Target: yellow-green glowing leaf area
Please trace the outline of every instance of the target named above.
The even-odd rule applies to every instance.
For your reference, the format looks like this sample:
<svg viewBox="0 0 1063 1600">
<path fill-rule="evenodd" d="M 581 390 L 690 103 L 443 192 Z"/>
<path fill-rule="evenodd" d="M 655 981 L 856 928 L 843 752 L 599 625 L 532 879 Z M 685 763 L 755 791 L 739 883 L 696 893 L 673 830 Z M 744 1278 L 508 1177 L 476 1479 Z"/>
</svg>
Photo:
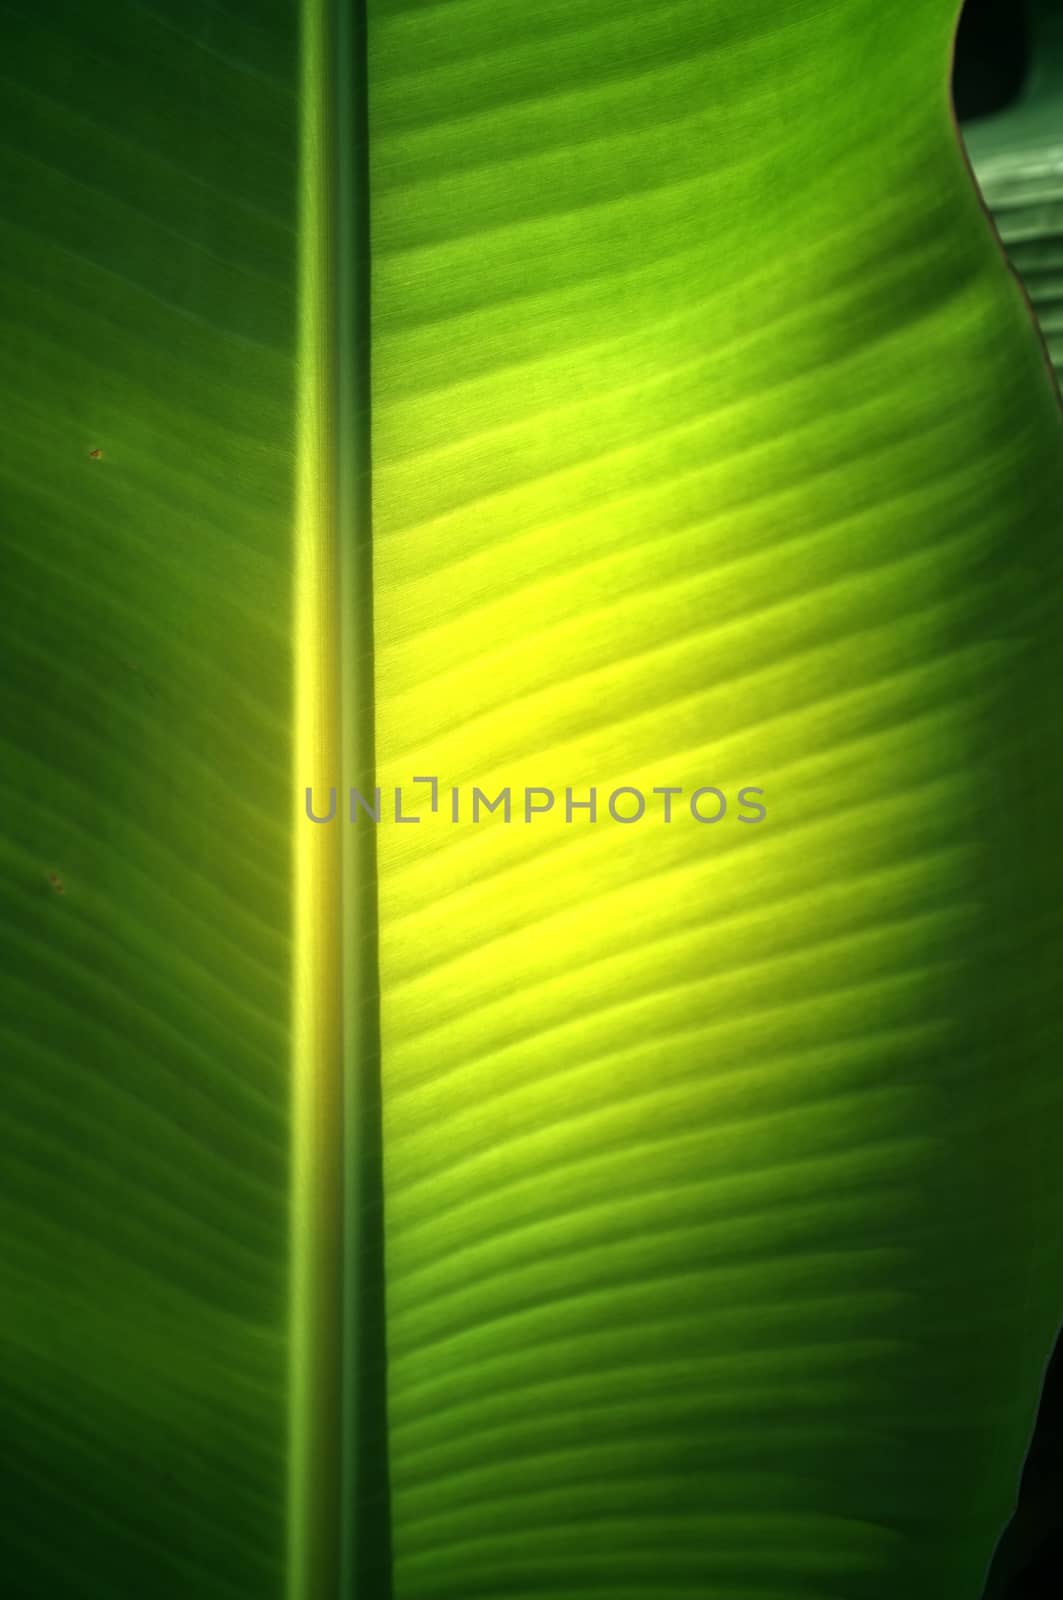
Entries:
<svg viewBox="0 0 1063 1600">
<path fill-rule="evenodd" d="M 1063 1313 L 1061 713 L 1063 418 L 1039 337 L 968 170 L 947 91 L 957 0 L 107 0 L 8 0 L 4 14 L 0 253 L 4 619 L 0 874 L 3 1571 L 16 1600 L 977 1600 L 1016 1493 L 1048 1352 Z M 1028 222 L 1044 199 L 1025 153 L 997 176 Z M 381 791 L 381 821 L 349 812 L 349 788 Z"/>
<path fill-rule="evenodd" d="M 1060 1314 L 1059 1247 L 1035 1218 L 1060 1214 L 1049 1162 L 1059 1140 L 1057 954 L 1058 593 L 1063 434 L 1041 353 L 964 169 L 946 95 L 953 6 L 454 5 L 382 13 L 371 38 L 377 739 L 385 821 L 378 828 L 395 1593 L 410 1600 L 844 1596 L 978 1597 L 993 1543 L 1012 1505 L 1041 1371 Z M 662 786 L 721 789 L 730 807 L 718 824 L 663 818 Z M 642 821 L 613 823 L 606 801 L 622 785 L 648 797 Z M 514 812 L 470 819 L 473 786 L 493 799 L 509 784 Z M 743 826 L 735 799 L 746 784 L 764 789 L 765 821 Z M 553 811 L 522 820 L 526 786 L 553 790 Z M 395 785 L 417 825 L 387 823 Z M 598 818 L 564 808 L 597 789 Z"/>
</svg>

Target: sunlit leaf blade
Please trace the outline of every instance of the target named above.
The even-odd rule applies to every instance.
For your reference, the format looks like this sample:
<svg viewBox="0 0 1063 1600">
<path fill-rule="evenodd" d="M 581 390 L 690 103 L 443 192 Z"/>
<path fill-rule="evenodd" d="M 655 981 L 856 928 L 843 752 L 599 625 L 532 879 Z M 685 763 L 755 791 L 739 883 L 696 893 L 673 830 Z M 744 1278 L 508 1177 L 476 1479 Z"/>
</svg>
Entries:
<svg viewBox="0 0 1063 1600">
<path fill-rule="evenodd" d="M 1058 616 L 1063 429 L 1037 341 L 968 178 L 948 109 L 951 4 L 501 6 L 475 3 L 381 10 L 371 35 L 378 733 L 384 789 L 435 774 L 442 798 L 413 785 L 420 825 L 380 827 L 380 870 L 392 1479 L 397 1597 L 488 1597 L 975 1597 L 1011 1504 L 1062 1299 L 1059 1248 Z M 717 827 L 652 814 L 634 826 L 564 820 L 563 796 L 625 785 L 720 786 L 733 808 Z M 560 802 L 535 822 L 450 822 L 450 787 L 551 786 Z M 764 786 L 770 816 L 760 829 L 736 823 L 733 800 L 743 784 Z"/>
</svg>

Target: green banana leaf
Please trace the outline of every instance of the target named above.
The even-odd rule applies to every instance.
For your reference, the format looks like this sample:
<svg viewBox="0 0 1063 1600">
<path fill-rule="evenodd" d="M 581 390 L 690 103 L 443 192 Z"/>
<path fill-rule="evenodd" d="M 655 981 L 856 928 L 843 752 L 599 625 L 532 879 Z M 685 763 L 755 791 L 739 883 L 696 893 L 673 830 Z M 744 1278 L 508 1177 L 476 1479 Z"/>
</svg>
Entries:
<svg viewBox="0 0 1063 1600">
<path fill-rule="evenodd" d="M 1015 1494 L 1063 1296 L 1060 722 L 1063 420 L 1042 347 L 967 169 L 947 90 L 957 0 L 541 0 L 34 0 L 5 0 L 3 44 L 4 495 L 2 1300 L 5 1592 L 54 1600 L 894 1600 L 976 1600 Z M 474 787 L 514 808 L 471 817 Z M 526 789 L 558 796 L 529 814 Z"/>
</svg>

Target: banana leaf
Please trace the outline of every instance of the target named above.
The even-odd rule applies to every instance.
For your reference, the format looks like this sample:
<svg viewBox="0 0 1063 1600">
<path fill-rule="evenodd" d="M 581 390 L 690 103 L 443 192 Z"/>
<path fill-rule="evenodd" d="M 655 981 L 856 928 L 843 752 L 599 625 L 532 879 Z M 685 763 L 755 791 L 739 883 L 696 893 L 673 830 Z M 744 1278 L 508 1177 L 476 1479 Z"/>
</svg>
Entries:
<svg viewBox="0 0 1063 1600">
<path fill-rule="evenodd" d="M 4 1589 L 49 1600 L 893 1600 L 976 1600 L 1014 1499 L 1063 1298 L 1060 735 L 1063 419 L 1042 344 L 984 211 L 951 112 L 948 77 L 957 0 L 641 0 L 5 0 L 3 59 L 4 572 L 2 978 Z"/>
</svg>

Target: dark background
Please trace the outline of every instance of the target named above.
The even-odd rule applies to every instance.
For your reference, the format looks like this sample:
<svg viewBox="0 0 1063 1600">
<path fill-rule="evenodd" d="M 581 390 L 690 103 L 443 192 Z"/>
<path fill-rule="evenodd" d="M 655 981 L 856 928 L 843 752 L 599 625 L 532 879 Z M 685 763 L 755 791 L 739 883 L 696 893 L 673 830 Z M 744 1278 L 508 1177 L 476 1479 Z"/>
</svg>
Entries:
<svg viewBox="0 0 1063 1600">
<path fill-rule="evenodd" d="M 1063 1593 L 1063 1343 L 1057 1343 L 1048 1371 L 1035 1434 L 1024 1471 L 1018 1510 L 1000 1543 L 985 1593 L 985 1600 L 1026 1600 Z M 1019 98 L 1029 73 L 1031 49 L 1029 5 L 1021 0 L 967 0 L 958 33 L 953 81 L 953 100 L 960 123 L 1006 110 Z M 1059 119 L 1063 133 L 1063 105 Z"/>
<path fill-rule="evenodd" d="M 967 0 L 958 31 L 953 82 L 954 103 L 960 122 L 1005 109 L 1019 96 L 1028 71 L 1030 52 L 1030 7 L 1026 0 Z"/>
</svg>

